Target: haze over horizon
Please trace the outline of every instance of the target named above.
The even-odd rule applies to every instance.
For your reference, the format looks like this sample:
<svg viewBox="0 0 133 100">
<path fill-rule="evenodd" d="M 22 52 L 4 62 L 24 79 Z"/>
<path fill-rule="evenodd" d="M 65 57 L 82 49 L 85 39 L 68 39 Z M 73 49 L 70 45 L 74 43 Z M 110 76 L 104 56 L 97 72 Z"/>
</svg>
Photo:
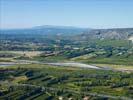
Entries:
<svg viewBox="0 0 133 100">
<path fill-rule="evenodd" d="M 129 28 L 133 27 L 133 22 L 132 17 L 133 19 L 133 12 L 132 14 L 133 8 L 133 1 L 131 0 L 104 0 L 86 0 L 82 1 L 74 0 L 58 0 L 54 1 L 50 0 L 43 0 L 45 1 L 39 0 L 28 0 L 30 1 L 25 0 L 21 1 L 13 0 L 0 0 L 0 29 L 5 29 L 24 28 L 28 28 L 36 26 L 47 25 L 66 26 L 84 27 L 87 28 Z"/>
</svg>

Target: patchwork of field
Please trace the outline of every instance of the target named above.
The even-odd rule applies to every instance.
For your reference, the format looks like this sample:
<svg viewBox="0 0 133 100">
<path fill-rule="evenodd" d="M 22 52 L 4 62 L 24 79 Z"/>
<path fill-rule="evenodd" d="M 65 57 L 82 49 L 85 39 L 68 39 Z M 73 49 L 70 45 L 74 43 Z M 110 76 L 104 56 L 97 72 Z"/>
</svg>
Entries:
<svg viewBox="0 0 133 100">
<path fill-rule="evenodd" d="M 40 55 L 40 54 L 44 52 L 42 51 L 0 51 L 0 54 L 8 54 L 19 55 L 23 56 L 21 55 L 25 56 L 30 57 L 32 58 L 32 57 Z"/>
<path fill-rule="evenodd" d="M 105 64 L 95 64 L 93 65 L 98 66 L 103 68 L 107 68 L 118 71 L 127 72 L 133 72 L 133 66 L 131 65 L 119 65 Z"/>
<path fill-rule="evenodd" d="M 50 65 L 36 64 L 22 64 L 20 65 L 16 65 L 8 67 L 4 67 L 0 68 L 0 80 L 1 78 L 0 85 L 0 99 L 23 99 L 30 100 L 28 99 L 37 100 L 42 100 L 46 99 L 49 100 L 49 98 L 54 99 L 59 99 L 60 97 L 66 99 L 74 98 L 75 99 L 82 99 L 86 97 L 91 98 L 89 99 L 95 100 L 93 99 L 99 100 L 99 98 L 112 100 L 113 99 L 129 100 L 133 98 L 132 91 L 132 86 L 133 82 L 132 77 L 133 79 L 133 73 L 129 73 L 116 71 L 107 70 L 85 69 L 73 67 L 59 67 Z"/>
<path fill-rule="evenodd" d="M 16 36 L 15 34 L 6 34 L 1 37 L 2 40 L 0 44 L 0 100 L 83 100 L 81 99 L 90 100 L 132 100 L 133 98 L 133 45 L 131 40 L 101 39 L 79 39 L 75 36 L 71 36 L 71 38 L 66 36 L 62 36 L 60 37 L 56 36 L 52 36 L 46 37 L 43 35 L 36 35 L 36 34 L 28 36 L 26 35 L 20 34 Z"/>
</svg>

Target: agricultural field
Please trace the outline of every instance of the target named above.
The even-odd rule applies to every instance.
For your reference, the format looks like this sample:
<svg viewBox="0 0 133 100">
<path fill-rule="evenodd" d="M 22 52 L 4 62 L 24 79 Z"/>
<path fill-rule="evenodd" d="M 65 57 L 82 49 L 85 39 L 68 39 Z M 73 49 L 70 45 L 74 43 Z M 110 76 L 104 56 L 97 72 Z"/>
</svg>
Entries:
<svg viewBox="0 0 133 100">
<path fill-rule="evenodd" d="M 53 35 L 45 37 L 45 35 L 39 34 L 35 34 L 31 35 L 31 34 L 26 35 L 20 34 L 2 34 L 0 38 L 1 39 L 0 44 L 0 100 L 132 100 L 133 98 L 133 44 L 131 40 L 111 39 L 79 39 L 79 35 L 63 35 L 56 36 L 58 35 Z"/>
<path fill-rule="evenodd" d="M 60 67 L 47 65 L 37 64 L 31 64 L 27 65 L 18 65 L 12 66 L 7 68 L 3 67 L 0 68 L 0 80 L 1 78 L 0 85 L 1 90 L 0 93 L 0 98 L 3 99 L 19 99 L 24 100 L 22 99 L 30 100 L 28 99 L 37 100 L 44 100 L 44 97 L 46 100 L 53 99 L 58 99 L 60 98 L 69 99 L 67 98 L 80 99 L 86 98 L 98 100 L 100 99 L 98 98 L 111 100 L 115 99 L 117 100 L 120 99 L 129 99 L 133 98 L 132 93 L 132 86 L 133 82 L 132 77 L 133 79 L 133 73 L 128 73 L 116 71 L 107 71 L 101 70 L 87 69 L 85 70 L 81 68 L 69 67 Z M 5 72 L 4 74 L 1 72 Z"/>
</svg>

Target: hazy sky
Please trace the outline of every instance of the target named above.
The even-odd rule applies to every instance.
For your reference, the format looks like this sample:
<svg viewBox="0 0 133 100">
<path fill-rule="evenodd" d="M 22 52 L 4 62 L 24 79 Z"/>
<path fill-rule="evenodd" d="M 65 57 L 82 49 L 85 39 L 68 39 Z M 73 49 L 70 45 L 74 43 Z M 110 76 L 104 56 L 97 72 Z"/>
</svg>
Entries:
<svg viewBox="0 0 133 100">
<path fill-rule="evenodd" d="M 105 28 L 124 27 L 133 27 L 133 0 L 0 0 L 0 28 L 23 28 L 35 26 L 44 25 L 54 25 L 73 26 L 85 27 L 96 28 Z"/>
</svg>

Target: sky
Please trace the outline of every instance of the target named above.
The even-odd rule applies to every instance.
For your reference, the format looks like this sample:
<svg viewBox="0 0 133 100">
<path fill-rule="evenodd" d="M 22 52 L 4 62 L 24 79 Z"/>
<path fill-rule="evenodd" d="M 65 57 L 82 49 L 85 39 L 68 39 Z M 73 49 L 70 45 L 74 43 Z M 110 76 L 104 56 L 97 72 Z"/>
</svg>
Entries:
<svg viewBox="0 0 133 100">
<path fill-rule="evenodd" d="M 0 29 L 24 28 L 34 27 L 35 26 L 48 25 L 67 26 L 85 27 L 90 28 L 124 28 L 133 27 L 133 0 L 0 0 Z"/>
</svg>

